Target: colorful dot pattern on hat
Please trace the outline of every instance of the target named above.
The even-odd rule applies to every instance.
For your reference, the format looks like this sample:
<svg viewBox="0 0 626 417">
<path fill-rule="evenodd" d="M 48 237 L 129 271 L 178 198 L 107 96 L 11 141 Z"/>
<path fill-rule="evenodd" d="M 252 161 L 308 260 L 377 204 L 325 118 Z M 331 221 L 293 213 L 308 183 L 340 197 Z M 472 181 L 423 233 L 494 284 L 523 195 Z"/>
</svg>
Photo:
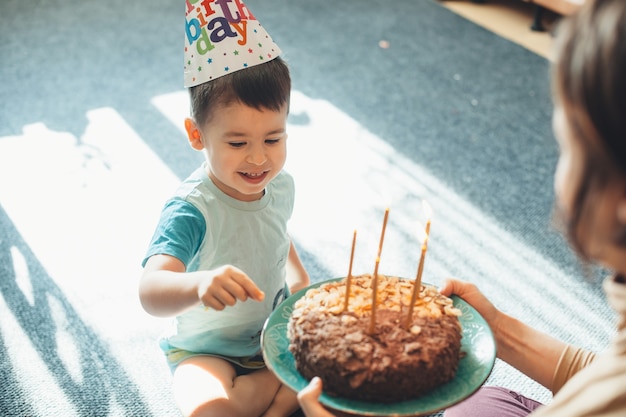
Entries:
<svg viewBox="0 0 626 417">
<path fill-rule="evenodd" d="M 185 39 L 184 87 L 192 87 L 210 81 L 221 76 L 265 62 L 279 56 L 281 51 L 255 17 L 241 0 L 186 0 Z"/>
</svg>

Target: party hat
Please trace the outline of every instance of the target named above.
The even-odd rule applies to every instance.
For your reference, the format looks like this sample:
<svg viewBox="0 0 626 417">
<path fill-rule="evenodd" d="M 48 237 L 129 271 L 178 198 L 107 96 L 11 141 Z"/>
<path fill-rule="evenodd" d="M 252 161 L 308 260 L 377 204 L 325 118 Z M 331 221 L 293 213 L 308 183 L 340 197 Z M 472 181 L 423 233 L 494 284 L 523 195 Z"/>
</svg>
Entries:
<svg viewBox="0 0 626 417">
<path fill-rule="evenodd" d="M 242 69 L 266 62 L 278 56 L 281 51 L 250 11 L 246 5 L 240 0 L 186 0 L 184 87 L 191 87 L 207 82 Z"/>
</svg>

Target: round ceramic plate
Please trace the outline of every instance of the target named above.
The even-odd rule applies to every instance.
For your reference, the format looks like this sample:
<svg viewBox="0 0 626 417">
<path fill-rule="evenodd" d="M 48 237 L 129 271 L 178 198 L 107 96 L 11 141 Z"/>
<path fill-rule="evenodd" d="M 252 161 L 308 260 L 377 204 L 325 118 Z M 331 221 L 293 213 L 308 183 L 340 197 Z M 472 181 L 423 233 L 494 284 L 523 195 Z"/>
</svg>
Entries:
<svg viewBox="0 0 626 417">
<path fill-rule="evenodd" d="M 452 296 L 454 306 L 461 310 L 460 322 L 462 327 L 462 351 L 465 355 L 460 361 L 456 376 L 453 380 L 441 386 L 422 397 L 412 400 L 393 403 L 377 403 L 353 400 L 331 396 L 325 393 L 320 396 L 320 402 L 328 407 L 345 413 L 366 416 L 416 416 L 434 413 L 457 403 L 470 396 L 485 382 L 493 367 L 495 360 L 495 344 L 492 332 L 485 321 L 475 309 L 458 297 Z M 285 385 L 298 392 L 308 385 L 308 381 L 296 369 L 294 358 L 288 348 L 287 324 L 295 303 L 308 289 L 317 287 L 326 282 L 342 280 L 339 278 L 315 284 L 292 295 L 274 310 L 266 322 L 263 331 L 261 341 L 264 359 L 267 365 Z"/>
</svg>

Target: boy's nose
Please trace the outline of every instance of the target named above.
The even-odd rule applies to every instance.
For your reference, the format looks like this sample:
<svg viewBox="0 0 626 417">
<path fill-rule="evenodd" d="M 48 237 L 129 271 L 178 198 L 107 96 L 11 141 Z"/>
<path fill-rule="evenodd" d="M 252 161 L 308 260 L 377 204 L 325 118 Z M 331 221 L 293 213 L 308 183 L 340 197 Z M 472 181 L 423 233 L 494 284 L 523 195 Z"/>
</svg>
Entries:
<svg viewBox="0 0 626 417">
<path fill-rule="evenodd" d="M 252 149 L 250 153 L 248 155 L 247 162 L 256 165 L 263 165 L 266 161 L 266 155 L 263 149 L 256 148 L 258 149 Z"/>
</svg>

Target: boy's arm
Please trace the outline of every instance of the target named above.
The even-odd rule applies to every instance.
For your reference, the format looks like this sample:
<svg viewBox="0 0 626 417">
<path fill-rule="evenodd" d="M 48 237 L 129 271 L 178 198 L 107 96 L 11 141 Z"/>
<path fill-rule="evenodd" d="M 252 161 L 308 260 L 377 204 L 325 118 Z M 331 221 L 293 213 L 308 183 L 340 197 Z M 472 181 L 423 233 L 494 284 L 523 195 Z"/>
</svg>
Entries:
<svg viewBox="0 0 626 417">
<path fill-rule="evenodd" d="M 291 240 L 287 266 L 287 284 L 291 294 L 310 285 L 310 281 L 309 276 L 301 261 L 294 244 Z"/>
<path fill-rule="evenodd" d="M 184 263 L 175 257 L 162 254 L 158 254 L 150 257 L 146 262 L 139 286 L 139 297 L 144 310 L 152 315 L 162 317 L 174 316 L 199 303 L 197 274 L 187 273 Z"/>
<path fill-rule="evenodd" d="M 162 254 L 158 254 L 150 257 L 145 264 L 139 287 L 139 294 L 142 305 L 145 311 L 152 315 L 162 317 L 175 316 L 201 303 L 207 307 L 217 310 L 223 310 L 226 306 L 233 305 L 238 301 L 245 301 L 249 299 L 260 301 L 264 298 L 264 294 L 244 272 L 230 265 L 225 265 L 214 270 L 206 271 L 186 272 L 184 263 L 175 257 Z"/>
</svg>

